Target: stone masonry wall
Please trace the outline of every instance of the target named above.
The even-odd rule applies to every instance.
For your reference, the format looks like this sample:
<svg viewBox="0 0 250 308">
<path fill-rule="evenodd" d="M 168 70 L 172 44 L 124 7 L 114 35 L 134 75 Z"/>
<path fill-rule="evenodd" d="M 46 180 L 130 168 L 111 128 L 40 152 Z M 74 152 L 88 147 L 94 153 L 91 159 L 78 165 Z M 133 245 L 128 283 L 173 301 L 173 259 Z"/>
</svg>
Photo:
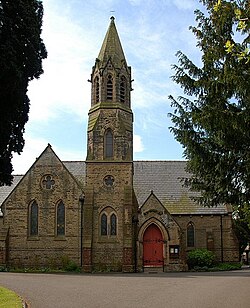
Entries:
<svg viewBox="0 0 250 308">
<path fill-rule="evenodd" d="M 214 252 L 216 257 L 217 261 L 232 262 L 239 262 L 239 257 L 238 242 L 236 237 L 233 231 L 232 224 L 232 219 L 231 215 L 173 215 L 175 219 L 180 226 L 182 230 L 182 238 L 187 252 L 192 249 L 197 248 L 206 248 Z M 187 226 L 189 222 L 193 222 L 195 229 L 195 247 L 187 247 Z M 221 220 L 222 222 L 222 235 L 221 232 Z"/>
<path fill-rule="evenodd" d="M 13 267 L 59 267 L 69 260 L 73 261 L 80 265 L 80 212 L 79 197 L 82 192 L 77 184 L 51 149 L 49 146 L 24 177 L 16 188 L 4 204 L 5 212 L 4 225 L 10 227 L 9 236 L 9 265 Z M 38 236 L 29 236 L 29 206 L 35 199 L 38 205 Z M 65 236 L 57 236 L 56 231 L 56 209 L 57 205 L 60 200 L 65 204 Z M 50 189 L 46 188 L 45 181 L 48 174 L 54 182 Z"/>
<path fill-rule="evenodd" d="M 132 182 L 132 163 L 120 162 L 121 163 L 111 162 L 100 163 L 94 162 L 93 163 L 87 162 L 87 179 L 88 187 L 93 187 L 93 225 L 92 230 L 93 234 L 92 243 L 92 254 L 93 270 L 103 270 L 107 269 L 121 271 L 124 263 L 124 247 L 132 249 L 133 242 L 132 225 L 133 206 L 132 195 L 132 187 L 128 185 Z M 104 212 L 108 218 L 108 231 L 110 228 L 110 217 L 113 212 L 117 218 L 117 235 L 110 235 L 109 230 L 107 235 L 101 235 L 101 231 L 100 227 L 101 223 L 101 216 Z M 108 176 L 112 176 L 113 181 L 112 185 L 107 185 L 104 179 Z"/>
</svg>

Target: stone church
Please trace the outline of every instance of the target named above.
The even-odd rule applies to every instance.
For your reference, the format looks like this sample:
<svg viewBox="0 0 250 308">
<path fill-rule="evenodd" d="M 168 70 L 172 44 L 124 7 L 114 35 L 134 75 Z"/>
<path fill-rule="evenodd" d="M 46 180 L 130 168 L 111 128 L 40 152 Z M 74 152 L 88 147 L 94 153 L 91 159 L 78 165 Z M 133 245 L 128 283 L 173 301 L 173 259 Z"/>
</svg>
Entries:
<svg viewBox="0 0 250 308">
<path fill-rule="evenodd" d="M 131 68 L 127 64 L 113 17 L 111 21 L 98 56 L 92 69 L 91 80 L 91 105 L 89 111 L 87 135 L 87 156 L 85 161 L 61 161 L 49 143 L 24 176 L 15 176 L 12 186 L 0 186 L 0 264 L 18 268 L 30 267 L 39 268 L 43 267 L 58 268 L 62 267 L 65 260 L 69 260 L 81 267 L 83 272 L 102 271 L 120 271 L 127 272 L 142 271 L 153 268 L 164 271 L 181 271 L 187 269 L 186 259 L 189 251 L 196 248 L 207 248 L 215 254 L 218 261 L 239 261 L 238 243 L 233 230 L 232 209 L 230 205 L 220 204 L 215 208 L 201 207 L 191 199 L 192 193 L 182 186 L 181 179 L 188 176 L 185 170 L 186 163 L 182 161 L 133 161 L 133 116 L 130 97 L 131 87 Z"/>
</svg>

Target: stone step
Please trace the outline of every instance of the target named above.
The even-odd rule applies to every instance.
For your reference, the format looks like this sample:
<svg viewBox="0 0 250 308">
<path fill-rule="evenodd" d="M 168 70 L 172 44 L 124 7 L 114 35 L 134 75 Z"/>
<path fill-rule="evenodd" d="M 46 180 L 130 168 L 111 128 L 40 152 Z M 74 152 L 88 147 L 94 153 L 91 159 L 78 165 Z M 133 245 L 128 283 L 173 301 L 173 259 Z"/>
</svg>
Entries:
<svg viewBox="0 0 250 308">
<path fill-rule="evenodd" d="M 144 273 L 162 273 L 163 271 L 163 266 L 145 266 L 144 269 Z"/>
</svg>

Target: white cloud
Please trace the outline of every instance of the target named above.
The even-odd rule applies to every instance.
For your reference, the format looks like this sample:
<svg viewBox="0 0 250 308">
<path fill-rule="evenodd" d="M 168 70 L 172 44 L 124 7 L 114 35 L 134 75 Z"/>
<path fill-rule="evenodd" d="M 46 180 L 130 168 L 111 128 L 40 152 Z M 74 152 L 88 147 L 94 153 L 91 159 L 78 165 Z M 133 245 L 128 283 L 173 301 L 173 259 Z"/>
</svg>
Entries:
<svg viewBox="0 0 250 308">
<path fill-rule="evenodd" d="M 45 139 L 26 136 L 25 146 L 21 155 L 14 153 L 12 161 L 14 168 L 13 174 L 25 174 L 36 160 L 41 154 L 47 146 L 49 142 Z M 69 150 L 58 147 L 52 145 L 52 150 L 56 153 L 60 160 L 65 161 L 82 161 L 86 154 L 81 151 L 73 150 Z"/>
<path fill-rule="evenodd" d="M 183 10 L 192 10 L 196 8 L 197 6 L 197 1 L 191 0 L 173 0 L 173 4 L 176 5 L 177 8 Z"/>
<path fill-rule="evenodd" d="M 141 152 L 143 152 L 144 148 L 144 147 L 141 136 L 137 135 L 134 134 L 133 139 L 133 147 L 134 153 Z"/>
<path fill-rule="evenodd" d="M 40 155 L 45 148 L 48 144 L 48 141 L 44 139 L 40 138 L 31 138 L 26 136 L 25 139 L 26 139 L 24 148 L 22 153 L 19 155 L 15 153 L 13 156 L 12 162 L 14 167 L 14 171 L 13 174 L 22 174 L 26 173 L 31 166 Z"/>
<path fill-rule="evenodd" d="M 94 59 L 94 51 L 95 45 L 92 39 L 92 34 L 89 29 L 85 29 L 76 24 L 70 16 L 59 14 L 63 12 L 56 11 L 45 2 L 45 7 L 44 24 L 42 36 L 48 52 L 48 57 L 43 63 L 44 73 L 39 80 L 35 80 L 30 83 L 28 94 L 31 102 L 30 118 L 34 121 L 41 120 L 46 121 L 57 116 L 61 112 L 69 112 L 82 119 L 86 117 L 90 102 L 90 84 L 86 81 L 89 79 Z"/>
</svg>

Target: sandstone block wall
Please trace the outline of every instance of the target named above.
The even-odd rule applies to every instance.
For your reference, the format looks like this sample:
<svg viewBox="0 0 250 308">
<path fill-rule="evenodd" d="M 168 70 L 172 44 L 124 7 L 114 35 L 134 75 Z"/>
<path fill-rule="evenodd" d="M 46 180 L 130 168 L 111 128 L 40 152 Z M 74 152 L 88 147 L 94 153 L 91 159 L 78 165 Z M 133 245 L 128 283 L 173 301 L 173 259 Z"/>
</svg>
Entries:
<svg viewBox="0 0 250 308">
<path fill-rule="evenodd" d="M 61 266 L 70 259 L 79 265 L 81 252 L 80 245 L 80 208 L 79 197 L 82 192 L 79 186 L 50 148 L 49 146 L 24 177 L 16 188 L 9 197 L 4 204 L 4 226 L 9 226 L 9 242 L 8 265 L 16 267 L 36 267 L 47 266 L 52 268 Z M 30 235 L 29 217 L 30 213 L 30 205 L 35 200 L 38 205 L 38 233 L 35 237 Z M 58 201 L 62 201 L 65 207 L 65 235 L 57 235 L 56 217 Z M 53 183 L 50 189 L 46 188 L 44 180 L 49 175 Z"/>
<path fill-rule="evenodd" d="M 205 248 L 210 250 L 214 252 L 216 256 L 217 261 L 232 262 L 239 262 L 239 257 L 238 242 L 233 230 L 232 225 L 232 219 L 231 215 L 174 215 L 175 219 L 180 226 L 182 230 L 182 238 L 186 253 L 187 252 L 192 249 L 197 248 Z M 187 247 L 187 226 L 191 221 L 194 225 L 195 231 L 195 247 Z"/>
</svg>

